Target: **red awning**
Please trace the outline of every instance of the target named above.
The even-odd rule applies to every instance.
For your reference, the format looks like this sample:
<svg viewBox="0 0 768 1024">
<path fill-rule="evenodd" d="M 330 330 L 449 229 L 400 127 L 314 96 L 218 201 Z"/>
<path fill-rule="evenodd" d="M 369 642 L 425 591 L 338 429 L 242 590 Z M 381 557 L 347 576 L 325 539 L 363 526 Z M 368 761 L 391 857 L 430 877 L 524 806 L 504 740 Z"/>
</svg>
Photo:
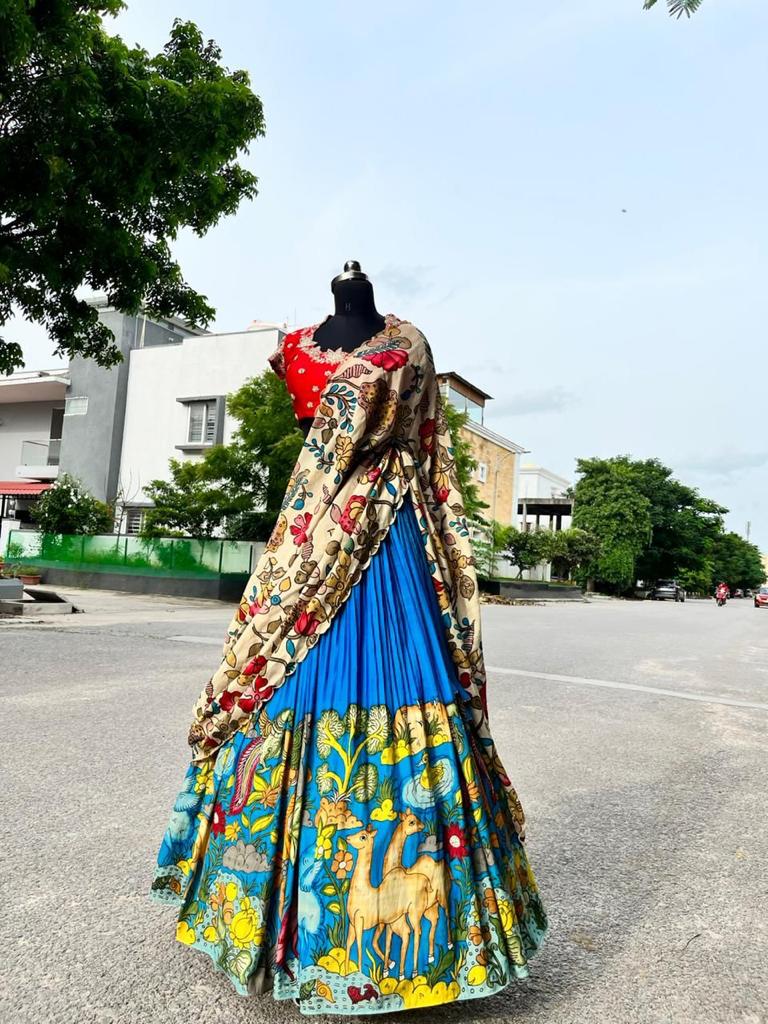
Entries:
<svg viewBox="0 0 768 1024">
<path fill-rule="evenodd" d="M 33 497 L 39 495 L 51 487 L 52 483 L 43 483 L 19 481 L 0 481 L 0 496 L 24 497 L 29 496 Z"/>
</svg>

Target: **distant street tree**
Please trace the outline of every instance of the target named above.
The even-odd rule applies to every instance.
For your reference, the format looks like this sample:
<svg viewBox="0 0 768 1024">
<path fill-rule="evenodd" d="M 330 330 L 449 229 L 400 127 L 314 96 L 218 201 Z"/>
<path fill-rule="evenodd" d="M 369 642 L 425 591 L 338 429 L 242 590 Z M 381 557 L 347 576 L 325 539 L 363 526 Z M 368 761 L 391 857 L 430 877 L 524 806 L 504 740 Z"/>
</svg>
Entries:
<svg viewBox="0 0 768 1024">
<path fill-rule="evenodd" d="M 578 459 L 577 470 L 580 476 L 574 489 L 575 501 L 573 523 L 575 527 L 586 530 L 600 541 L 599 554 L 584 567 L 586 575 L 613 592 L 620 593 L 630 589 L 636 581 L 636 562 L 649 543 L 652 523 L 649 499 L 639 490 L 636 478 L 628 459 L 593 459 Z"/>
<path fill-rule="evenodd" d="M 146 512 L 142 532 L 143 537 L 176 536 L 188 536 L 207 539 L 214 536 L 228 515 L 236 511 L 226 487 L 207 478 L 204 462 L 171 460 L 169 461 L 170 481 L 154 480 L 144 488 L 147 496 L 155 506 Z"/>
<path fill-rule="evenodd" d="M 114 516 L 112 508 L 97 499 L 84 489 L 80 481 L 65 473 L 41 497 L 32 507 L 31 516 L 42 533 L 58 535 L 91 535 L 112 533 L 114 526 Z"/>
<path fill-rule="evenodd" d="M 518 579 L 522 577 L 523 572 L 533 568 L 543 562 L 549 561 L 552 549 L 552 533 L 547 530 L 541 530 L 521 531 L 511 526 L 506 528 L 501 539 L 503 546 L 499 553 L 518 569 Z"/>
<path fill-rule="evenodd" d="M 668 9 L 671 16 L 678 18 L 684 15 L 690 18 L 692 14 L 696 13 L 702 5 L 703 0 L 666 0 Z M 659 0 L 645 0 L 643 7 L 646 10 L 651 9 Z"/>
<path fill-rule="evenodd" d="M 255 176 L 236 161 L 252 139 L 264 134 L 262 103 L 249 87 L 248 74 L 221 66 L 221 50 L 190 22 L 175 21 L 164 51 L 154 56 L 103 31 L 102 16 L 115 14 L 124 6 L 121 0 L 21 0 L 0 4 L 0 328 L 16 310 L 27 319 L 43 324 L 60 355 L 84 355 L 107 367 L 121 360 L 114 336 L 77 292 L 83 285 L 106 293 L 111 305 L 129 314 L 143 308 L 157 316 L 177 315 L 203 325 L 214 315 L 206 299 L 187 284 L 169 246 L 184 227 L 200 236 L 257 191 Z M 9 373 L 24 363 L 19 343 L 0 338 L 0 373 Z"/>
<path fill-rule="evenodd" d="M 651 533 L 648 544 L 639 555 L 636 564 L 637 577 L 647 581 L 669 577 L 678 577 L 682 572 L 695 573 L 702 569 L 708 560 L 715 538 L 721 534 L 723 527 L 723 516 L 728 510 L 712 501 L 701 496 L 696 489 L 685 485 L 673 478 L 671 470 L 656 459 L 633 461 L 624 455 L 616 459 L 631 469 L 638 491 L 646 497 L 650 503 Z"/>
<path fill-rule="evenodd" d="M 599 556 L 600 550 L 600 543 L 597 537 L 586 531 L 575 527 L 554 532 L 552 535 L 550 557 L 553 564 L 553 570 L 560 576 L 571 579 L 579 567 L 591 565 Z"/>
<path fill-rule="evenodd" d="M 753 589 L 761 585 L 767 579 L 759 549 L 734 532 L 720 534 L 714 545 L 710 584 L 713 589 L 720 581 L 724 581 L 732 588 Z"/>
</svg>

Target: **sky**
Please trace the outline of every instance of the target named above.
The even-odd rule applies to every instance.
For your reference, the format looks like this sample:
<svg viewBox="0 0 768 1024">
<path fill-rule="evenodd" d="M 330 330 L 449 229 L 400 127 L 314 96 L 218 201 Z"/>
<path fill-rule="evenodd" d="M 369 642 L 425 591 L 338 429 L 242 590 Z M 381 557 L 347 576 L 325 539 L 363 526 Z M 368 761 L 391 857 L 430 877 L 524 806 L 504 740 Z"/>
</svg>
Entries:
<svg viewBox="0 0 768 1024">
<path fill-rule="evenodd" d="M 311 324 L 332 311 L 330 281 L 348 259 L 358 259 L 373 282 L 378 308 L 414 322 L 430 340 L 439 370 L 456 370 L 495 397 L 486 410 L 486 425 L 531 450 L 525 458 L 573 480 L 578 457 L 658 457 L 680 479 L 731 509 L 726 524 L 768 551 L 768 353 L 766 322 L 768 137 L 766 133 L 768 10 L 764 0 L 707 0 L 691 21 L 668 19 L 662 5 L 643 13 L 641 0 L 551 0 L 546 4 L 510 2 L 269 3 L 253 0 L 131 0 L 110 29 L 153 52 L 163 47 L 174 17 L 192 20 L 221 46 L 227 66 L 246 69 L 265 109 L 267 133 L 243 160 L 260 178 L 259 195 L 202 239 L 185 234 L 174 247 L 188 281 L 217 307 L 216 329 L 238 331 L 255 319 Z M 56 366 L 48 341 L 33 325 L 16 325 L 29 368 Z"/>
</svg>

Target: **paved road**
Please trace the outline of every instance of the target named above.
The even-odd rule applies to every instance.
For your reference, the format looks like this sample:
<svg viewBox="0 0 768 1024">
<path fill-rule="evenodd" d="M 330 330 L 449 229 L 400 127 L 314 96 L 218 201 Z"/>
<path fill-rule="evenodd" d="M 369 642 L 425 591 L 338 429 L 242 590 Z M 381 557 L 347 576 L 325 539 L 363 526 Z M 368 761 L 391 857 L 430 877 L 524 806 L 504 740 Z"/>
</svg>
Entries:
<svg viewBox="0 0 768 1024">
<path fill-rule="evenodd" d="M 532 979 L 490 1000 L 416 1013 L 419 1022 L 513 1021 L 522 1024 L 759 1024 L 768 1018 L 768 613 L 734 601 L 724 609 L 692 601 L 683 605 L 604 602 L 540 607 L 487 606 L 484 615 L 492 720 L 499 748 L 524 800 L 529 820 L 529 851 L 551 914 L 551 937 L 534 964 Z M 80 594 L 86 613 L 46 626 L 0 624 L 0 690 L 3 712 L 3 837 L 0 852 L 0 1020 L 16 1024 L 116 1022 L 123 1024 L 258 1024 L 302 1019 L 293 1006 L 238 998 L 207 961 L 173 942 L 173 914 L 146 901 L 154 856 L 185 767 L 185 733 L 190 706 L 214 662 L 228 610 L 211 602 Z"/>
</svg>

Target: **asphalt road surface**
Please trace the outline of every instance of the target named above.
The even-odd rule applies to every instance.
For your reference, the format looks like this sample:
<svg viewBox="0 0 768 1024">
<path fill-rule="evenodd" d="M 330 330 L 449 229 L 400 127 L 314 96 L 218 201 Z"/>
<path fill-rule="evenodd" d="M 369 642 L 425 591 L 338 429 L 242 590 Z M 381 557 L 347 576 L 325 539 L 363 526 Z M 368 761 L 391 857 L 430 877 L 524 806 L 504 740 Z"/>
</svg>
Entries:
<svg viewBox="0 0 768 1024">
<path fill-rule="evenodd" d="M 665 604 L 598 601 L 537 607 L 485 606 L 484 625 L 492 723 L 498 747 L 528 811 L 529 851 L 551 917 L 551 936 L 532 965 L 532 977 L 491 999 L 411 1013 L 418 1022 L 519 1022 L 523 1024 L 758 1024 L 768 1021 L 768 615 L 747 602 Z M 185 737 L 190 707 L 213 666 L 230 609 L 211 602 L 91 594 L 74 595 L 87 612 L 46 624 L 0 624 L 3 790 L 0 859 L 0 1021 L 15 1024 L 118 1022 L 125 1024 L 262 1024 L 303 1019 L 293 1005 L 238 997 L 206 959 L 174 942 L 174 912 L 151 904 L 146 896 L 157 848 L 186 765 Z"/>
</svg>

